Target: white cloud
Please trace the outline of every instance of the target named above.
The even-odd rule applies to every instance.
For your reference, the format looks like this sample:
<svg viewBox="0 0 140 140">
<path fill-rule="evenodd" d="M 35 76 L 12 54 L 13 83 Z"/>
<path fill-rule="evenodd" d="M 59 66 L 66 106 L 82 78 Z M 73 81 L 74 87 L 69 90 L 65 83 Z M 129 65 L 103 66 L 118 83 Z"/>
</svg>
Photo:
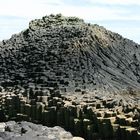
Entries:
<svg viewBox="0 0 140 140">
<path fill-rule="evenodd" d="M 118 27 L 114 28 L 109 27 L 107 28 L 122 35 L 124 36 L 122 37 L 125 37 L 135 41 L 136 42 L 140 44 L 140 37 L 139 39 L 140 33 L 140 27 L 135 27 L 129 28 L 125 27 L 121 28 L 123 27 Z"/>
<path fill-rule="evenodd" d="M 120 5 L 140 5 L 140 1 L 138 0 L 85 0 L 88 2 L 95 4 L 95 3 L 102 4 L 117 5 L 115 4 Z"/>
<path fill-rule="evenodd" d="M 69 2 L 65 0 L 0 0 L 0 18 L 1 20 L 1 16 L 9 16 L 22 17 L 26 20 L 26 24 L 32 19 L 36 18 L 40 18 L 43 16 L 48 15 L 52 13 L 54 14 L 61 13 L 66 16 L 76 16 L 84 19 L 87 21 L 98 21 L 119 20 L 125 21 L 130 20 L 140 20 L 140 10 L 135 12 L 135 7 L 134 5 L 140 6 L 140 0 L 78 0 L 76 1 L 77 5 L 74 5 L 74 0 L 69 0 Z M 10 24 L 11 20 L 10 22 L 7 24 L 9 24 L 8 29 L 14 27 L 18 26 L 23 27 L 22 23 L 23 22 L 19 23 Z M 2 31 L 6 33 L 8 34 L 8 30 Z M 17 28 L 16 33 L 19 29 L 21 28 Z M 6 23 L 2 22 L 1 25 Z M 130 10 L 131 4 L 133 8 L 131 8 Z M 137 24 L 136 28 L 139 28 Z M 84 4 L 85 1 L 86 5 L 86 7 Z M 72 4 L 67 4 L 70 2 Z M 11 19 L 12 20 L 14 20 L 15 19 Z M 120 32 L 119 29 L 118 32 Z M 80 3 L 81 2 L 82 2 L 84 3 Z"/>
<path fill-rule="evenodd" d="M 45 4 L 56 5 L 60 5 L 64 4 L 64 1 L 62 0 L 40 0 L 41 3 Z"/>
<path fill-rule="evenodd" d="M 136 0 L 91 0 L 85 0 L 85 2 L 88 2 L 95 3 L 95 4 L 94 4 L 87 6 L 81 6 L 79 2 L 79 6 L 69 5 L 68 5 L 66 1 L 62 0 L 26 0 L 22 1 L 18 0 L 1 0 L 0 3 L 0 17 L 1 15 L 16 16 L 23 17 L 32 19 L 37 17 L 39 18 L 47 14 L 54 13 L 61 13 L 67 16 L 77 16 L 86 20 L 111 20 L 116 19 L 114 20 L 120 19 L 124 20 L 129 18 L 134 19 L 140 19 L 140 15 L 139 14 L 135 15 L 132 14 L 131 17 L 125 15 L 129 15 L 130 12 L 129 9 L 124 9 L 112 8 L 104 6 L 100 6 L 96 4 L 101 4 L 130 4 L 138 2 L 139 5 L 140 1 Z"/>
<path fill-rule="evenodd" d="M 127 17 L 123 17 L 122 15 L 123 13 L 127 13 L 127 11 L 125 10 L 116 9 L 116 8 L 113 9 L 109 7 L 103 7 L 97 6 L 96 3 L 102 4 L 119 4 L 123 3 L 125 4 L 136 3 L 136 1 L 138 1 L 139 4 L 140 2 L 137 0 L 96 0 L 85 0 L 85 1 L 93 3 L 95 3 L 96 4 L 91 5 L 90 5 L 87 7 L 80 6 L 80 4 L 79 2 L 79 6 L 77 6 L 67 5 L 66 1 L 62 0 L 26 0 L 22 1 L 18 0 L 4 0 L 0 2 L 0 15 L 20 16 L 23 17 L 38 17 L 43 16 L 49 13 L 60 13 L 60 12 L 65 15 L 78 16 L 85 19 L 91 19 L 96 18 L 96 20 L 101 20 L 107 19 L 105 20 L 112 19 L 122 19 L 129 18 Z M 136 19 L 137 17 L 140 19 L 137 15 Z"/>
</svg>

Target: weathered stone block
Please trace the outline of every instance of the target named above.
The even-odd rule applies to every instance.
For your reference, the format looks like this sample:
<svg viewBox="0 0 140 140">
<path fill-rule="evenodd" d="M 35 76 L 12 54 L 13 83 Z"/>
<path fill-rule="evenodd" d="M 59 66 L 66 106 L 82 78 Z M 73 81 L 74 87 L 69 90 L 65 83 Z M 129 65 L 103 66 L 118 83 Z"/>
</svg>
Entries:
<svg viewBox="0 0 140 140">
<path fill-rule="evenodd" d="M 123 126 L 126 126 L 126 117 L 123 115 L 117 115 L 116 120 L 117 123 Z"/>
<path fill-rule="evenodd" d="M 74 105 L 70 105 L 69 104 L 68 109 L 70 113 L 70 116 L 77 117 L 76 111 L 76 107 Z"/>
<path fill-rule="evenodd" d="M 30 118 L 31 116 L 31 105 L 29 104 L 25 104 L 25 114 L 29 116 Z"/>
<path fill-rule="evenodd" d="M 96 108 L 98 109 L 102 107 L 102 103 L 100 102 L 96 104 Z"/>
<path fill-rule="evenodd" d="M 93 120 L 93 113 L 95 108 L 90 106 L 88 107 L 87 108 L 87 114 L 89 119 Z"/>
<path fill-rule="evenodd" d="M 64 110 L 64 120 L 65 118 L 64 124 L 67 129 L 69 128 L 70 115 L 70 111 L 66 108 Z"/>
<path fill-rule="evenodd" d="M 83 131 L 82 120 L 81 120 L 77 118 L 75 118 L 74 121 L 74 134 L 77 136 L 81 136 L 82 133 L 83 135 Z"/>
<path fill-rule="evenodd" d="M 84 130 L 84 135 L 85 137 L 88 137 L 88 133 L 90 129 L 90 126 L 89 125 L 91 125 L 93 123 L 89 119 L 83 119 L 83 130 Z M 89 126 L 89 127 L 88 126 Z M 89 129 L 89 130 L 88 130 Z"/>
<path fill-rule="evenodd" d="M 111 111 L 106 111 L 105 114 L 104 118 L 105 116 L 105 118 L 112 117 L 113 116 L 113 112 Z"/>
<path fill-rule="evenodd" d="M 17 113 L 14 106 L 10 105 L 8 107 L 8 114 L 9 118 L 11 118 L 16 117 Z"/>
<path fill-rule="evenodd" d="M 32 120 L 36 120 L 36 105 L 31 105 L 31 116 Z"/>
<path fill-rule="evenodd" d="M 102 122 L 103 136 L 105 138 L 112 138 L 114 134 L 112 125 L 115 121 L 116 120 L 115 117 L 111 117 L 109 118 L 104 118 Z"/>
<path fill-rule="evenodd" d="M 51 124 L 50 111 L 48 110 L 44 110 L 42 116 L 43 124 L 49 126 L 51 126 Z"/>
<path fill-rule="evenodd" d="M 61 102 L 57 102 L 57 106 L 56 104 L 58 111 L 62 106 L 63 108 L 63 103 Z"/>
<path fill-rule="evenodd" d="M 50 123 L 53 127 L 56 123 L 57 121 L 57 119 L 56 106 L 53 106 L 48 108 L 49 110 L 50 119 Z"/>
<path fill-rule="evenodd" d="M 132 118 L 126 118 L 126 124 L 127 126 L 131 126 L 131 124 L 133 120 Z"/>
<path fill-rule="evenodd" d="M 42 114 L 44 110 L 45 105 L 41 102 L 36 102 L 36 120 L 37 120 L 41 121 L 42 119 Z"/>
<path fill-rule="evenodd" d="M 102 130 L 103 117 L 97 117 L 97 129 L 99 133 L 100 136 L 103 136 L 103 128 Z"/>
<path fill-rule="evenodd" d="M 57 125 L 64 126 L 65 119 L 64 114 L 64 108 L 62 106 L 57 112 Z"/>
<path fill-rule="evenodd" d="M 120 138 L 120 140 L 124 140 L 128 138 L 127 137 L 126 129 L 131 128 L 128 126 L 120 126 L 118 130 L 118 138 Z"/>
<path fill-rule="evenodd" d="M 137 120 L 132 120 L 131 125 L 133 127 L 139 127 L 140 126 L 140 122 Z"/>
<path fill-rule="evenodd" d="M 88 140 L 92 140 L 92 134 L 95 133 L 95 129 L 93 124 L 89 125 L 87 125 L 87 138 Z"/>
<path fill-rule="evenodd" d="M 72 132 L 74 132 L 74 117 L 72 116 L 70 116 L 69 126 L 69 130 Z"/>
<path fill-rule="evenodd" d="M 127 140 L 138 140 L 138 134 L 137 129 L 133 128 L 127 128 L 126 130 L 126 134 Z"/>
<path fill-rule="evenodd" d="M 77 114 L 76 112 L 77 116 L 76 114 L 77 118 L 82 118 L 82 115 L 83 113 L 81 105 L 77 105 L 76 108 L 76 110 Z"/>
<path fill-rule="evenodd" d="M 116 138 L 118 137 L 118 134 L 119 124 L 111 124 L 113 132 L 113 137 Z"/>
<path fill-rule="evenodd" d="M 41 99 L 42 97 L 41 101 L 42 99 L 42 103 L 47 103 L 48 101 L 48 96 L 42 96 Z"/>
</svg>

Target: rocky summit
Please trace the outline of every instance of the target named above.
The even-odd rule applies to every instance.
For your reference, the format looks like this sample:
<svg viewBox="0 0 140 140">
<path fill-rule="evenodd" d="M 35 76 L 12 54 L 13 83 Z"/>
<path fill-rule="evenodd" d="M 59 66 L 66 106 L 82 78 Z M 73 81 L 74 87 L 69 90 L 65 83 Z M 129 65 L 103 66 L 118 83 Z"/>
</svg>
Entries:
<svg viewBox="0 0 140 140">
<path fill-rule="evenodd" d="M 46 139 L 51 140 L 109 140 L 140 140 L 140 55 L 140 45 L 128 39 L 124 38 L 120 35 L 107 30 L 102 26 L 86 23 L 81 19 L 74 17 L 65 17 L 60 14 L 46 16 L 41 19 L 35 19 L 29 23 L 29 28 L 18 34 L 13 35 L 10 39 L 0 42 L 0 116 L 1 120 L 0 127 L 0 139 L 9 140 L 35 139 L 40 140 Z M 64 131 L 61 127 L 71 132 Z M 37 125 L 32 123 L 43 124 L 41 125 Z"/>
</svg>

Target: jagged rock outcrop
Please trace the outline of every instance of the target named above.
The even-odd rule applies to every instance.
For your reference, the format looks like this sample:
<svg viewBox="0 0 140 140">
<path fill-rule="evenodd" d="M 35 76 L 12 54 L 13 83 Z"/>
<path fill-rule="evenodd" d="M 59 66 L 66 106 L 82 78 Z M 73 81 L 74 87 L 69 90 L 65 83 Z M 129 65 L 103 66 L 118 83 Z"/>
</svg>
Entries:
<svg viewBox="0 0 140 140">
<path fill-rule="evenodd" d="M 32 20 L 29 24 L 29 28 L 25 30 L 18 34 L 12 36 L 9 40 L 5 40 L 0 43 L 0 82 L 3 87 L 10 86 L 19 85 L 25 87 L 34 87 L 38 86 L 43 87 L 58 87 L 63 90 L 67 91 L 80 90 L 78 89 L 98 90 L 108 92 L 117 92 L 123 89 L 135 89 L 135 90 L 140 88 L 140 46 L 132 41 L 124 38 L 118 34 L 111 32 L 100 26 L 96 25 L 86 24 L 83 20 L 73 17 L 64 17 L 61 14 L 55 15 L 46 16 L 41 19 Z"/>
<path fill-rule="evenodd" d="M 115 98 L 100 97 L 92 92 L 90 93 L 86 92 L 86 93 L 81 92 L 73 94 L 69 93 L 63 94 L 58 90 L 51 89 L 46 92 L 35 90 L 31 92 L 37 96 L 25 96 L 25 92 L 27 94 L 28 91 L 24 91 L 24 95 L 22 91 L 14 91 L 13 92 L 11 88 L 9 91 L 4 91 L 0 92 L 0 104 L 1 102 L 0 111 L 0 118 L 5 118 L 5 121 L 10 120 L 15 120 L 19 122 L 25 120 L 23 121 L 28 121 L 41 124 L 52 127 L 53 126 L 60 126 L 71 132 L 75 136 L 80 136 L 88 140 L 140 140 L 140 105 L 123 101 L 123 99 L 120 100 Z M 12 132 L 8 132 L 8 136 L 11 135 L 17 138 L 17 133 L 21 132 L 22 136 L 19 137 L 19 139 L 26 139 L 24 138 L 31 139 L 35 136 L 38 140 L 42 140 L 42 133 L 45 134 L 45 140 L 49 136 L 45 130 L 41 128 L 46 128 L 39 125 L 34 125 L 30 123 L 25 123 L 24 127 L 22 128 L 23 125 L 18 123 L 15 126 L 15 123 L 9 126 L 8 124 L 8 130 Z M 64 138 L 65 140 L 72 139 L 72 136 L 68 133 L 60 133 L 59 129 L 52 128 L 52 132 L 57 131 L 56 136 L 60 138 Z M 29 127 L 33 126 L 37 127 L 35 131 L 30 131 Z M 6 132 L 5 131 L 1 134 L 4 138 Z M 83 140 L 76 137 L 72 140 Z M 0 131 L 3 130 L 0 123 Z M 25 132 L 27 129 L 27 133 L 23 134 L 22 132 Z M 14 132 L 18 132 L 15 134 L 14 136 Z M 28 138 L 29 136 L 32 138 Z"/>
</svg>

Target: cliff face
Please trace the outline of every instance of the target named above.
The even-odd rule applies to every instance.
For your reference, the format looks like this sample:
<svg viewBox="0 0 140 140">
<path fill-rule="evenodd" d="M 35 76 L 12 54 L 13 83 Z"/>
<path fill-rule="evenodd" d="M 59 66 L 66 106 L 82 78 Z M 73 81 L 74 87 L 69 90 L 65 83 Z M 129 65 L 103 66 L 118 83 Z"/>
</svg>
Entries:
<svg viewBox="0 0 140 140">
<path fill-rule="evenodd" d="M 51 16 L 46 16 L 41 19 L 34 20 L 29 23 L 29 28 L 16 35 L 14 35 L 8 40 L 2 41 L 0 44 L 0 82 L 3 87 L 9 86 L 18 85 L 26 87 L 34 86 L 49 87 L 59 87 L 60 89 L 64 89 L 68 91 L 83 89 L 93 90 L 97 90 L 109 92 L 119 91 L 123 89 L 131 88 L 138 89 L 140 88 L 140 46 L 132 41 L 124 38 L 118 34 L 111 32 L 100 26 L 96 25 L 86 24 L 83 20 L 73 17 L 64 17 L 61 15 L 49 15 Z"/>
</svg>

